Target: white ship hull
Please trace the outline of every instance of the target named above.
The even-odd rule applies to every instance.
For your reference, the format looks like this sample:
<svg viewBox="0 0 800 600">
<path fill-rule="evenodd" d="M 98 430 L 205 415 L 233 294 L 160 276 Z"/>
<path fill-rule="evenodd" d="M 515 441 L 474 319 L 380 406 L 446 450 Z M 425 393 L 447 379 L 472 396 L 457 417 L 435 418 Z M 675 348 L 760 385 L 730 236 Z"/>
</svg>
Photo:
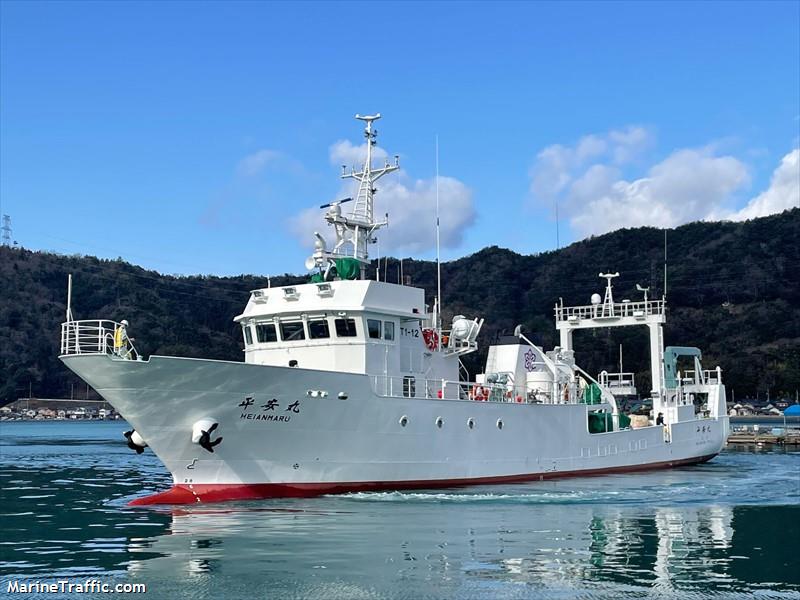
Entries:
<svg viewBox="0 0 800 600">
<path fill-rule="evenodd" d="M 172 490 L 136 500 L 132 504 L 185 503 L 285 496 L 304 496 L 347 491 L 438 487 L 518 481 L 670 467 L 707 461 L 722 450 L 728 429 L 728 417 L 705 418 L 606 433 L 588 433 L 586 405 L 477 402 L 468 400 L 393 397 L 375 394 L 370 376 L 346 373 L 220 361 L 153 356 L 148 361 L 132 361 L 97 354 L 61 356 L 63 362 L 101 394 L 138 432 L 173 475 Z M 220 424 L 213 435 L 224 439 L 211 453 L 192 441 L 193 424 L 205 419 Z"/>
</svg>

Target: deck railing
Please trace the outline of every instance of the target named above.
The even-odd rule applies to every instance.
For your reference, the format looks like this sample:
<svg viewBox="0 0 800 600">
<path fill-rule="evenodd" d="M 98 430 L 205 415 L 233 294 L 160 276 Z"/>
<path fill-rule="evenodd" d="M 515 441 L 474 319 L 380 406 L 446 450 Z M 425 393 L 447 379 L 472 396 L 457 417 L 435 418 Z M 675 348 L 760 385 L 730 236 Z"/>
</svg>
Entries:
<svg viewBox="0 0 800 600">
<path fill-rule="evenodd" d="M 684 385 L 715 385 L 721 383 L 721 367 L 716 369 L 706 369 L 699 371 L 692 370 L 683 372 L 681 375 L 681 383 Z"/>
<path fill-rule="evenodd" d="M 598 381 L 602 386 L 610 388 L 622 388 L 635 387 L 634 378 L 634 373 L 630 372 L 626 372 L 610 373 L 603 370 L 599 375 Z"/>
<path fill-rule="evenodd" d="M 81 320 L 61 323 L 61 344 L 60 355 L 106 354 L 119 356 L 123 358 L 137 358 L 138 354 L 130 339 L 125 335 L 122 348 L 115 348 L 114 337 L 115 333 L 122 324 L 109 320 Z"/>
<path fill-rule="evenodd" d="M 466 381 L 455 381 L 440 379 L 427 379 L 410 376 L 394 376 L 372 375 L 371 379 L 373 390 L 377 395 L 387 397 L 401 397 L 435 399 L 452 399 L 510 403 L 517 402 L 526 402 L 524 394 L 519 393 L 515 395 L 516 390 L 510 390 L 506 384 L 489 384 Z"/>
<path fill-rule="evenodd" d="M 577 321 L 587 319 L 622 317 L 632 317 L 643 318 L 647 316 L 664 314 L 665 304 L 661 299 L 636 302 L 625 302 L 609 304 L 599 304 L 576 306 L 555 306 L 555 312 L 556 322 L 569 321 Z"/>
</svg>

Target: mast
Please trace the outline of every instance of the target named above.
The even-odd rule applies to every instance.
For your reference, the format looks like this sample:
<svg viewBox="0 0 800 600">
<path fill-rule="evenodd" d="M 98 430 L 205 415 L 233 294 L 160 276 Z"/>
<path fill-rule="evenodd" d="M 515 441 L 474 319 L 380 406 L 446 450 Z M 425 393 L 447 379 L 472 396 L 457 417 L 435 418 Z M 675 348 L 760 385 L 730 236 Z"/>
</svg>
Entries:
<svg viewBox="0 0 800 600">
<path fill-rule="evenodd" d="M 665 227 L 664 234 L 664 282 L 663 299 L 666 300 L 667 294 L 667 230 Z"/>
<path fill-rule="evenodd" d="M 437 273 L 437 297 L 436 328 L 441 339 L 441 321 L 442 307 L 441 284 L 441 271 L 440 248 L 440 225 L 439 202 L 439 151 L 438 134 L 436 137 L 436 224 L 436 251 Z"/>
<path fill-rule="evenodd" d="M 73 319 L 71 308 L 72 290 L 72 276 L 71 272 L 68 276 L 68 281 L 66 313 L 66 321 L 70 323 Z"/>
<path fill-rule="evenodd" d="M 374 195 L 378 191 L 374 184 L 385 175 L 399 169 L 399 157 L 395 156 L 393 165 L 387 159 L 382 167 L 373 168 L 372 162 L 373 148 L 377 142 L 377 130 L 373 130 L 373 122 L 381 118 L 380 113 L 373 115 L 355 115 L 356 119 L 365 122 L 364 136 L 366 140 L 366 159 L 357 172 L 353 166 L 348 173 L 346 164 L 342 166 L 341 179 L 353 179 L 360 184 L 350 215 L 342 216 L 341 204 L 354 199 L 348 198 L 323 205 L 319 208 L 329 208 L 324 217 L 335 230 L 337 239 L 333 249 L 329 251 L 323 237 L 316 232 L 315 253 L 305 262 L 308 269 L 319 268 L 327 273 L 336 259 L 349 258 L 359 262 L 361 279 L 365 278 L 366 267 L 369 263 L 368 245 L 377 241 L 373 234 L 379 228 L 388 225 L 388 212 L 382 221 L 374 221 Z"/>
</svg>

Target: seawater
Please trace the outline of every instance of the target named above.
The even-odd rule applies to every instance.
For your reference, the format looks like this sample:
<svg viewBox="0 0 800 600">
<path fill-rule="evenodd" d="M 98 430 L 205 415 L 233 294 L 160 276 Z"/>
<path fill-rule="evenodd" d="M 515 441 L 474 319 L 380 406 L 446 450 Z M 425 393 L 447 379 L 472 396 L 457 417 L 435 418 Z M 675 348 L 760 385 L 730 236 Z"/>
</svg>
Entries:
<svg viewBox="0 0 800 600">
<path fill-rule="evenodd" d="M 7 591 L 9 582 L 82 582 L 93 577 L 105 582 L 142 582 L 148 587 L 142 598 L 322 598 L 326 599 L 527 598 L 800 598 L 800 453 L 787 449 L 729 448 L 708 464 L 657 472 L 430 491 L 372 493 L 192 506 L 129 508 L 130 498 L 168 488 L 171 478 L 151 452 L 136 456 L 123 443 L 124 422 L 4 422 L 0 424 L 0 597 L 24 597 Z M 62 594 L 24 594 L 28 597 L 57 598 Z M 98 594 L 63 594 L 67 597 L 104 597 Z"/>
</svg>

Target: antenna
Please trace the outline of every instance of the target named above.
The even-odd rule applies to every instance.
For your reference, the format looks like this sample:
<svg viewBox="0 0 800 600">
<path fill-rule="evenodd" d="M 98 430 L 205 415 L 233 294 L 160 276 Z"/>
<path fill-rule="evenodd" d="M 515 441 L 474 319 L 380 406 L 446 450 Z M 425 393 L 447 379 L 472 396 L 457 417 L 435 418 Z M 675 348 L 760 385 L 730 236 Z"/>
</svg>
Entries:
<svg viewBox="0 0 800 600">
<path fill-rule="evenodd" d="M 377 256 L 376 277 L 376 281 L 380 281 L 381 258 L 380 245 L 380 241 L 378 238 L 376 242 L 377 244 Z"/>
<path fill-rule="evenodd" d="M 341 178 L 358 181 L 358 191 L 354 198 L 347 198 L 324 205 L 320 208 L 329 208 L 324 218 L 335 228 L 337 240 L 332 250 L 315 252 L 314 258 L 317 265 L 342 257 L 354 258 L 361 263 L 361 277 L 365 278 L 365 270 L 369 263 L 368 245 L 375 242 L 374 232 L 381 227 L 388 225 L 388 217 L 380 222 L 374 221 L 374 194 L 378 191 L 374 183 L 383 176 L 400 168 L 399 157 L 395 157 L 394 165 L 387 160 L 382 166 L 376 168 L 372 166 L 373 147 L 377 142 L 377 130 L 373 130 L 373 122 L 382 117 L 378 114 L 364 116 L 356 113 L 355 118 L 365 122 L 364 136 L 366 141 L 366 158 L 359 171 L 353 168 L 348 172 L 345 166 L 342 171 Z M 340 204 L 353 200 L 353 208 L 349 216 L 343 217 Z"/>
<path fill-rule="evenodd" d="M 612 282 L 611 284 L 612 279 L 619 276 L 619 271 L 614 273 L 599 273 L 599 277 L 607 279 L 607 286 L 605 292 L 604 303 L 603 301 L 604 306 L 607 305 L 612 307 L 612 316 L 613 314 L 613 305 Z"/>
<path fill-rule="evenodd" d="M 348 197 L 341 200 L 330 202 L 322 205 L 318 208 L 322 209 L 330 207 L 337 206 L 343 203 L 349 202 L 353 200 L 352 197 Z"/>
<path fill-rule="evenodd" d="M 663 296 L 666 301 L 667 291 L 667 230 L 665 227 L 664 234 L 664 292 Z"/>
<path fill-rule="evenodd" d="M 559 222 L 558 201 L 556 198 L 555 203 L 555 208 L 556 230 L 556 243 L 557 241 L 556 249 L 560 249 L 560 245 Z"/>
<path fill-rule="evenodd" d="M 72 275 L 71 272 L 68 276 L 67 304 L 66 309 L 66 321 L 69 322 L 73 321 L 72 313 L 71 309 L 72 287 Z"/>
<path fill-rule="evenodd" d="M 436 242 L 437 264 L 437 304 L 436 323 L 439 330 L 439 336 L 441 339 L 441 307 L 442 303 L 441 296 L 441 273 L 440 250 L 440 227 L 439 204 L 439 142 L 437 133 L 435 142 L 436 156 L 436 180 L 435 184 L 436 190 Z"/>
<path fill-rule="evenodd" d="M 644 302 L 646 303 L 648 300 L 648 292 L 650 288 L 648 287 L 644 287 L 637 283 L 636 286 L 637 291 L 640 291 L 644 293 Z"/>
<path fill-rule="evenodd" d="M 11 246 L 12 232 L 10 221 L 10 216 L 5 213 L 2 217 L 2 222 L 4 224 L 0 227 L 0 231 L 2 231 L 2 245 L 7 246 Z"/>
</svg>

